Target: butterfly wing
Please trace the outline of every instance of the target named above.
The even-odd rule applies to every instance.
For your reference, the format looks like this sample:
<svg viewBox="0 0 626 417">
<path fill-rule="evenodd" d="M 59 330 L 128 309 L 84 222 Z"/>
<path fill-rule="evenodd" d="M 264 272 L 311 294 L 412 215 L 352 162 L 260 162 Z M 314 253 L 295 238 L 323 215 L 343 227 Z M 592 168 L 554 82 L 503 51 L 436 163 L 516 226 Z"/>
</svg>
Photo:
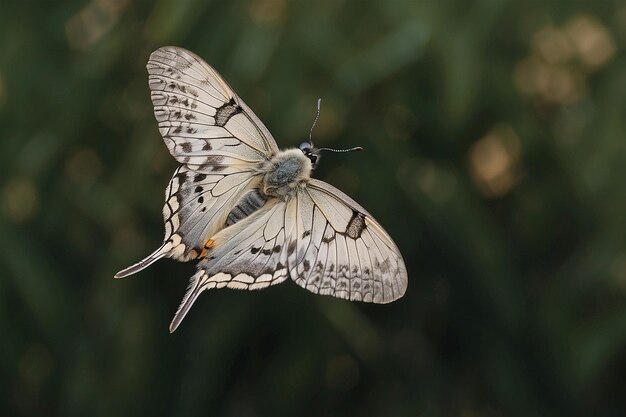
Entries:
<svg viewBox="0 0 626 417">
<path fill-rule="evenodd" d="M 155 116 L 159 124 L 159 129 L 170 152 L 178 161 L 195 170 L 229 172 L 249 169 L 250 164 L 266 160 L 279 151 L 275 141 L 265 126 L 213 68 L 196 55 L 184 49 L 176 47 L 162 47 L 152 53 L 148 62 L 149 83 Z"/>
<path fill-rule="evenodd" d="M 116 277 L 121 278 L 138 272 L 164 256 L 185 261 L 203 255 L 208 239 L 224 227 L 226 216 L 243 195 L 258 184 L 259 180 L 255 167 L 278 152 L 276 142 L 264 125 L 215 70 L 195 54 L 178 47 L 163 47 L 152 53 L 147 65 L 152 101 L 160 132 L 170 152 L 183 166 L 177 169 L 166 190 L 166 201 L 163 211 L 165 223 L 165 237 L 161 247 L 141 261 L 117 273 Z"/>
<path fill-rule="evenodd" d="M 287 261 L 291 278 L 299 285 L 314 293 L 330 295 L 345 299 L 378 303 L 388 303 L 403 296 L 407 287 L 407 271 L 402 257 L 395 243 L 375 219 L 361 206 L 338 189 L 322 181 L 311 179 L 307 187 L 300 190 L 297 197 L 299 209 L 293 227 L 294 231 L 289 237 L 289 245 L 296 248 L 289 256 Z"/>
<path fill-rule="evenodd" d="M 223 230 L 213 237 L 209 255 L 198 264 L 198 271 L 191 279 L 187 292 L 170 325 L 171 333 L 175 330 L 188 312 L 200 293 L 208 289 L 219 288 L 245 289 L 250 290 L 261 289 L 284 281 L 288 276 L 287 257 L 294 248 L 287 245 L 287 237 L 292 231 L 286 228 L 285 218 L 296 217 L 297 203 L 295 198 L 288 202 L 272 199 L 264 206 L 246 218 Z"/>
</svg>

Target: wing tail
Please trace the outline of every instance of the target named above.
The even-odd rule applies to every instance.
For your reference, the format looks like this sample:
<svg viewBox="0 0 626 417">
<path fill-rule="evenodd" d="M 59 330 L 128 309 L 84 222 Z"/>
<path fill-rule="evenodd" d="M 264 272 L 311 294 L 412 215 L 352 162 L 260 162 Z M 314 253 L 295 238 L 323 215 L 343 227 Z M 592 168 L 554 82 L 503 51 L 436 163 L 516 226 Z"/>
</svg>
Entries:
<svg viewBox="0 0 626 417">
<path fill-rule="evenodd" d="M 203 278 L 207 276 L 205 270 L 200 270 L 193 275 L 191 279 L 185 295 L 170 324 L 169 329 L 170 333 L 173 333 L 177 328 L 185 317 L 201 292 L 205 289 L 202 285 L 204 281 Z"/>
<path fill-rule="evenodd" d="M 144 269 L 156 261 L 162 258 L 167 255 L 171 248 L 171 242 L 164 242 L 159 248 L 142 260 L 118 272 L 114 276 L 114 278 L 118 279 L 127 277 L 136 273 Z"/>
</svg>

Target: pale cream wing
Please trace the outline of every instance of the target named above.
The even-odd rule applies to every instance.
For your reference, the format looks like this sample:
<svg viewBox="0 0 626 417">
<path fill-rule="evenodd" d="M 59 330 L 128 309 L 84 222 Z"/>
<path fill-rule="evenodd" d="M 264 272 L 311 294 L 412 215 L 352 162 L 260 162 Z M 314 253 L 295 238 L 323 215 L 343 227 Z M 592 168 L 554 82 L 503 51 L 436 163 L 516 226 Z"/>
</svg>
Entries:
<svg viewBox="0 0 626 417">
<path fill-rule="evenodd" d="M 286 229 L 285 218 L 295 217 L 297 207 L 296 200 L 285 202 L 274 199 L 269 201 L 261 208 L 248 217 L 221 231 L 217 235 L 213 236 L 208 256 L 198 264 L 198 271 L 191 279 L 187 292 L 170 325 L 170 331 L 174 331 L 188 312 L 197 298 L 203 291 L 216 288 L 226 288 L 250 290 L 262 289 L 284 281 L 288 276 L 287 260 L 289 248 L 287 244 L 287 236 L 293 231 Z"/>
<path fill-rule="evenodd" d="M 141 261 L 119 272 L 114 276 L 121 278 L 138 272 L 162 257 L 169 257 L 184 261 L 202 256 L 208 239 L 224 227 L 227 215 L 243 195 L 259 183 L 257 165 L 269 159 L 278 152 L 277 145 L 268 130 L 214 69 L 193 53 L 177 47 L 163 47 L 152 53 L 147 66 L 155 116 L 159 124 L 159 129 L 170 152 L 184 166 L 177 169 L 166 190 L 166 201 L 163 211 L 165 223 L 165 235 L 163 243 L 158 249 Z"/>
<path fill-rule="evenodd" d="M 115 278 L 122 278 L 140 271 L 159 259 L 165 257 L 169 257 L 181 261 L 195 259 L 205 254 L 207 250 L 206 245 L 210 238 L 225 227 L 227 217 L 230 211 L 243 196 L 247 192 L 257 186 L 260 178 L 245 172 L 226 174 L 209 174 L 193 171 L 183 165 L 176 170 L 166 190 L 166 200 L 163 209 L 165 228 L 165 236 L 162 244 L 158 249 L 141 261 L 117 273 Z"/>
<path fill-rule="evenodd" d="M 266 127 L 236 94 L 216 70 L 192 52 L 178 47 L 162 47 L 152 53 L 148 62 L 149 83 L 154 110 L 161 134 L 171 154 L 181 163 L 196 171 L 228 173 L 250 170 L 251 165 L 269 159 L 279 151 L 275 141 Z"/>
<path fill-rule="evenodd" d="M 306 187 L 299 190 L 297 196 L 298 208 L 296 218 L 288 218 L 287 228 L 294 230 L 289 239 L 289 246 L 296 249 L 289 252 L 288 261 L 290 277 L 299 285 L 313 292 L 351 300 L 379 303 L 388 303 L 403 296 L 407 287 L 407 273 L 404 261 L 395 243 L 380 225 L 368 212 L 344 193 L 324 182 L 312 179 Z"/>
</svg>

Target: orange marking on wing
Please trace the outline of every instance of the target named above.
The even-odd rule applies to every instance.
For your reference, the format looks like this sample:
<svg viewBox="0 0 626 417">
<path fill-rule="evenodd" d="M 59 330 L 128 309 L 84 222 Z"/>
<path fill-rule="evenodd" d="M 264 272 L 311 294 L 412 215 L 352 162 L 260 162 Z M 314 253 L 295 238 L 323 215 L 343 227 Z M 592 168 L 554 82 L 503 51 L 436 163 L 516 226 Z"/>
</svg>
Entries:
<svg viewBox="0 0 626 417">
<path fill-rule="evenodd" d="M 209 239 L 204 245 L 204 247 L 202 251 L 201 252 L 199 257 L 202 258 L 206 256 L 209 250 L 212 246 L 214 242 L 212 239 Z"/>
</svg>

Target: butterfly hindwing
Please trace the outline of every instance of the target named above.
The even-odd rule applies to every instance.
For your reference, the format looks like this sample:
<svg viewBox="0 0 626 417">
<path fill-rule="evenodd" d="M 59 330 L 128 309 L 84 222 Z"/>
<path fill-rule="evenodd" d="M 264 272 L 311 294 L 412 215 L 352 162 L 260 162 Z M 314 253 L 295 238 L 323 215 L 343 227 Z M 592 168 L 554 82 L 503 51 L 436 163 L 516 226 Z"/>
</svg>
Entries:
<svg viewBox="0 0 626 417">
<path fill-rule="evenodd" d="M 166 239 L 178 241 L 184 246 L 183 258 L 191 255 L 192 260 L 201 254 L 208 239 L 224 228 L 229 210 L 237 204 L 241 197 L 258 183 L 259 178 L 246 172 L 224 175 L 198 173 L 183 166 L 178 169 L 169 186 L 169 196 L 164 207 L 164 218 L 166 226 Z M 171 228 L 172 237 L 167 236 Z"/>
<path fill-rule="evenodd" d="M 166 189 L 166 199 L 163 209 L 165 229 L 165 234 L 163 243 L 157 250 L 140 262 L 117 273 L 116 278 L 122 278 L 140 271 L 162 257 L 168 257 L 181 261 L 185 261 L 197 258 L 207 252 L 205 246 L 211 237 L 224 228 L 230 209 L 235 206 L 245 193 L 254 188 L 259 181 L 258 177 L 246 172 L 230 174 L 205 174 L 189 170 L 186 166 L 181 166 L 175 172 Z"/>
<path fill-rule="evenodd" d="M 285 202 L 274 199 L 253 214 L 214 236 L 208 256 L 198 264 L 198 271 L 191 279 L 188 290 L 170 326 L 170 331 L 174 331 L 187 313 L 201 292 L 216 288 L 225 288 L 251 290 L 262 289 L 283 282 L 288 276 L 287 259 L 290 248 L 286 243 L 290 231 L 286 230 L 285 217 L 295 216 L 296 205 L 295 200 Z"/>
</svg>

